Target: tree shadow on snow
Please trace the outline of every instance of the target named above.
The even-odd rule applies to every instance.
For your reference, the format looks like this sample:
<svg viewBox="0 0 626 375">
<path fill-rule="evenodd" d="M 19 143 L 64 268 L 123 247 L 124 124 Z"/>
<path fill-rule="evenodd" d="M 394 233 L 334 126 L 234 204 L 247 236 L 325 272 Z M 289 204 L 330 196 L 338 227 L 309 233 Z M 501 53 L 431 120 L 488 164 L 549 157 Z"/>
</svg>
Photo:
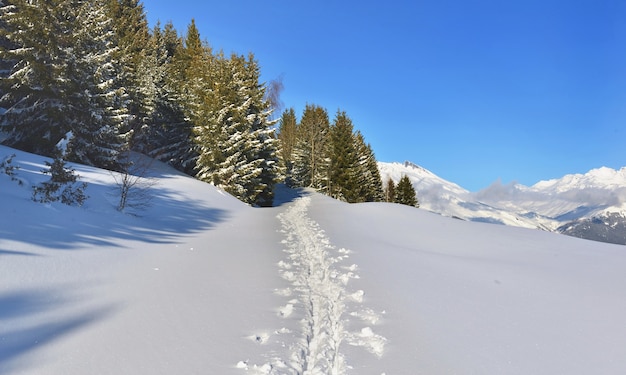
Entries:
<svg viewBox="0 0 626 375">
<path fill-rule="evenodd" d="M 8 293 L 0 294 L 0 373 L 7 373 L 23 371 L 29 367 L 43 364 L 44 358 L 38 357 L 36 362 L 31 358 L 21 358 L 24 356 L 46 346 L 55 341 L 65 336 L 113 313 L 114 307 L 87 308 L 80 312 L 72 311 L 68 312 L 67 309 L 76 308 L 81 298 L 71 298 L 59 290 L 22 290 Z"/>
<path fill-rule="evenodd" d="M 0 239 L 11 240 L 53 249 L 68 250 L 93 246 L 107 246 L 120 247 L 120 240 L 138 241 L 153 244 L 177 243 L 182 235 L 187 235 L 211 229 L 218 223 L 227 219 L 228 211 L 208 206 L 203 202 L 182 198 L 173 191 L 158 186 L 151 191 L 150 205 L 139 212 L 141 216 L 128 214 L 116 211 L 114 202 L 99 208 L 90 207 L 91 203 L 88 199 L 84 207 L 69 207 L 57 202 L 51 206 L 41 206 L 31 212 L 5 212 L 1 221 L 6 221 L 0 227 Z M 107 194 L 111 196 L 111 187 L 90 183 L 88 193 Z M 17 251 L 4 245 L 0 251 L 0 255 L 37 255 Z"/>
<path fill-rule="evenodd" d="M 6 250 L 0 249 L 0 255 L 12 255 L 31 256 L 39 256 L 39 254 L 31 253 L 32 252 L 16 251 Z"/>
<path fill-rule="evenodd" d="M 310 195 L 310 192 L 303 188 L 291 188 L 283 184 L 276 184 L 274 192 L 274 199 L 273 206 L 278 207 L 283 205 L 294 201 L 299 198 Z"/>
</svg>

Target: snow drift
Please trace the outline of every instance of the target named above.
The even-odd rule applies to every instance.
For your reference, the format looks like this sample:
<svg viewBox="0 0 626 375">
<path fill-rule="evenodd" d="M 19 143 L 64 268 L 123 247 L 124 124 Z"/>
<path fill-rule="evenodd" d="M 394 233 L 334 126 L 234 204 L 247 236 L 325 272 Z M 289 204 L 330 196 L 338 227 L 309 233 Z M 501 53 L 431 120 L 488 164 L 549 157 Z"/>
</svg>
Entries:
<svg viewBox="0 0 626 375">
<path fill-rule="evenodd" d="M 457 220 L 406 206 L 381 203 L 347 205 L 310 191 L 280 188 L 277 207 L 264 209 L 249 208 L 216 188 L 180 174 L 157 162 L 152 166 L 151 205 L 138 212 L 124 213 L 115 210 L 115 180 L 109 172 L 73 164 L 88 186 L 89 199 L 82 208 L 31 202 L 29 185 L 42 180 L 43 157 L 0 147 L 0 158 L 13 153 L 23 187 L 0 173 L 3 213 L 0 228 L 0 374 L 334 374 L 618 374 L 626 372 L 626 254 L 622 246 L 582 240 L 541 231 Z"/>
</svg>

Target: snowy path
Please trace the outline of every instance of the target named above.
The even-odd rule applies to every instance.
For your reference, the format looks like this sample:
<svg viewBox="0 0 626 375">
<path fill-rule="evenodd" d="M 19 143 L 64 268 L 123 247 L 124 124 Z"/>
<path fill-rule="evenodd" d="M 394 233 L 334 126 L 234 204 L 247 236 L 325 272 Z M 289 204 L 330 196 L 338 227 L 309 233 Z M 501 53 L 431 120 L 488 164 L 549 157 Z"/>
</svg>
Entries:
<svg viewBox="0 0 626 375">
<path fill-rule="evenodd" d="M 358 278 L 356 265 L 341 266 L 349 258 L 350 250 L 334 248 L 318 224 L 306 215 L 311 200 L 307 196 L 298 199 L 282 213 L 278 215 L 286 238 L 283 242 L 287 256 L 287 260 L 279 262 L 281 276 L 290 283 L 291 287 L 276 292 L 290 300 L 279 309 L 279 315 L 285 319 L 297 314 L 302 317 L 300 324 L 301 332 L 295 333 L 295 342 L 288 346 L 291 352 L 286 354 L 288 359 L 274 358 L 272 362 L 259 367 L 253 367 L 263 374 L 279 374 L 314 375 L 328 374 L 337 375 L 346 374 L 351 367 L 343 354 L 342 347 L 347 344 L 357 347 L 362 347 L 378 357 L 382 356 L 386 339 L 374 333 L 369 326 L 364 327 L 358 332 L 350 332 L 348 327 L 349 315 L 369 324 L 375 324 L 380 318 L 379 314 L 370 309 L 353 307 L 363 303 L 363 290 L 349 291 L 348 284 L 350 280 Z"/>
</svg>

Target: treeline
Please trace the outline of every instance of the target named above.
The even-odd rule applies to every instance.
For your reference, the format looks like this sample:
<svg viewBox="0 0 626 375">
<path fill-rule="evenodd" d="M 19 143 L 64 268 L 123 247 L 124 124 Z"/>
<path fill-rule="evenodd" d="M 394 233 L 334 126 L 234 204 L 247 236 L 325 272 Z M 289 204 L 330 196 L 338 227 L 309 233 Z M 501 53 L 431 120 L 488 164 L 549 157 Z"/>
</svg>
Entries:
<svg viewBox="0 0 626 375">
<path fill-rule="evenodd" d="M 183 37 L 170 24 L 149 29 L 144 9 L 138 0 L 51 0 L 47 1 L 3 0 L 0 10 L 1 106 L 3 110 L 0 125 L 4 144 L 35 153 L 115 170 L 124 170 L 123 154 L 129 151 L 139 151 L 164 161 L 187 173 L 220 186 L 245 202 L 261 206 L 271 205 L 274 185 L 281 177 L 278 155 L 278 142 L 274 134 L 270 103 L 265 97 L 266 86 L 259 82 L 260 68 L 253 55 L 227 55 L 214 51 L 202 40 L 193 20 Z"/>
<path fill-rule="evenodd" d="M 292 186 L 312 187 L 330 196 L 350 202 L 384 201 L 381 181 L 373 152 L 345 112 L 338 111 L 331 124 L 327 111 L 318 106 L 308 104 L 299 122 L 292 108 L 282 113 L 278 133 L 272 115 L 276 93 L 268 93 L 268 86 L 260 81 L 260 66 L 252 53 L 246 56 L 215 51 L 202 38 L 193 20 L 182 35 L 170 23 L 149 28 L 143 5 L 137 0 L 0 0 L 0 140 L 5 145 L 54 158 L 57 166 L 71 161 L 123 172 L 129 172 L 129 152 L 137 151 L 163 161 L 188 174 L 221 187 L 243 201 L 253 205 L 268 206 L 272 204 L 274 185 L 284 179 Z"/>
<path fill-rule="evenodd" d="M 279 136 L 282 146 L 281 155 L 286 167 L 286 179 L 288 184 L 298 187 L 311 187 L 332 197 L 349 202 L 370 202 L 383 200 L 382 182 L 371 146 L 365 142 L 363 135 L 354 129 L 353 123 L 344 111 L 338 110 L 331 124 L 326 108 L 310 104 L 305 107 L 302 118 L 298 121 L 294 110 L 291 108 L 283 112 L 279 122 Z"/>
</svg>

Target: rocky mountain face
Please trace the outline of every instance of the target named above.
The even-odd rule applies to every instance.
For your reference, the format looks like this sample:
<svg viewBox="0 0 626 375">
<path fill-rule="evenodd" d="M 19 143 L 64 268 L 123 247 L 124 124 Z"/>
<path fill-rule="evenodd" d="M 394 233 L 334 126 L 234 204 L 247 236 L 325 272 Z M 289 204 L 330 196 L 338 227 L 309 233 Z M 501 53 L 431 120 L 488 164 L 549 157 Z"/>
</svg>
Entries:
<svg viewBox="0 0 626 375">
<path fill-rule="evenodd" d="M 444 215 L 470 221 L 476 221 L 540 229 L 592 240 L 626 245 L 626 167 L 618 170 L 604 167 L 592 170 L 584 174 L 571 174 L 558 179 L 542 181 L 530 187 L 519 184 L 504 184 L 497 182 L 478 192 L 469 192 L 458 185 L 443 179 L 429 171 L 413 163 L 378 163 L 383 180 L 390 178 L 397 182 L 403 175 L 407 175 L 412 181 L 422 208 Z"/>
</svg>

